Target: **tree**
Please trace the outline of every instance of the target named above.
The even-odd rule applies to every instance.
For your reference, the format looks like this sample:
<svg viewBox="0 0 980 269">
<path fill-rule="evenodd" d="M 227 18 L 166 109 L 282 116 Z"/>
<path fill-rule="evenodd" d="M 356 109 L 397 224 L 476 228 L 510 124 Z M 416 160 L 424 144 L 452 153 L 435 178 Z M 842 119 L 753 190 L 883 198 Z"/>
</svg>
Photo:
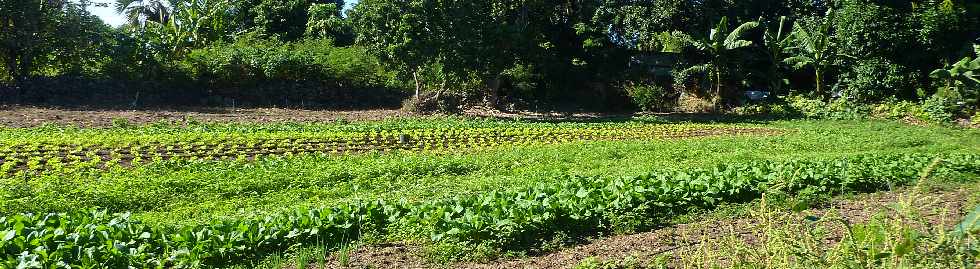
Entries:
<svg viewBox="0 0 980 269">
<path fill-rule="evenodd" d="M 693 43 L 694 48 L 708 57 L 707 63 L 688 68 L 687 72 L 695 72 L 708 74 L 710 79 L 714 81 L 715 85 L 715 90 L 714 94 L 717 104 L 724 100 L 727 95 L 723 90 L 724 86 L 723 74 L 729 71 L 731 64 L 735 57 L 734 52 L 739 49 L 751 46 L 754 42 L 744 39 L 746 35 L 750 30 L 758 27 L 759 23 L 754 21 L 744 23 L 740 25 L 732 31 L 728 31 L 728 21 L 727 17 L 723 17 L 720 21 L 708 34 L 707 39 L 697 40 Z"/>
<path fill-rule="evenodd" d="M 343 18 L 341 14 L 342 7 L 336 5 L 338 3 L 328 3 L 326 4 L 314 4 L 310 6 L 308 11 L 309 17 L 306 28 L 306 36 L 310 37 L 325 38 L 331 38 L 337 46 L 349 45 L 354 40 L 353 31 L 348 21 Z"/>
<path fill-rule="evenodd" d="M 919 6 L 914 14 L 920 26 L 918 30 L 920 43 L 928 50 L 943 60 L 954 60 L 959 55 L 964 44 L 968 43 L 979 34 L 976 19 L 972 20 L 968 16 L 965 8 L 951 0 L 934 0 L 926 2 Z"/>
<path fill-rule="evenodd" d="M 224 39 L 229 36 L 233 29 L 230 16 L 231 5 L 228 0 L 171 0 L 165 4 L 159 0 L 140 1 L 126 0 L 121 0 L 117 2 L 117 11 L 127 15 L 130 19 L 131 26 L 137 30 L 139 39 L 159 48 L 157 52 L 164 50 L 165 57 L 174 58 L 181 56 L 191 48 L 202 47 L 208 43 Z M 125 1 L 133 1 L 127 5 Z"/>
<path fill-rule="evenodd" d="M 164 23 L 170 18 L 171 8 L 171 3 L 167 0 L 117 0 L 114 4 L 116 12 L 125 16 L 131 26 L 138 27 L 142 27 L 146 21 L 151 21 L 159 23 Z"/>
<path fill-rule="evenodd" d="M 252 18 L 254 25 L 268 34 L 275 34 L 288 41 L 300 39 L 307 33 L 308 23 L 310 19 L 310 11 L 312 6 L 316 4 L 333 4 L 333 11 L 336 11 L 337 17 L 345 4 L 345 0 L 261 0 L 254 6 L 250 8 L 249 14 Z"/>
<path fill-rule="evenodd" d="M 439 55 L 439 50 L 446 41 L 432 22 L 430 10 L 426 5 L 431 1 L 422 0 L 400 1 L 372 0 L 361 0 L 350 13 L 350 17 L 358 34 L 356 42 L 371 49 L 385 62 L 402 71 L 403 74 L 408 73 L 415 82 L 415 98 L 419 98 L 423 87 L 421 72 L 426 65 L 436 62 Z"/>
<path fill-rule="evenodd" d="M 108 30 L 100 20 L 86 11 L 87 1 L 74 2 L 64 1 L 18 0 L 20 1 L 0 1 L 0 58 L 4 67 L 5 75 L 19 85 L 42 68 L 49 73 L 81 73 L 92 68 L 102 55 L 98 50 L 102 43 L 101 39 Z"/>
<path fill-rule="evenodd" d="M 33 72 L 35 57 L 43 52 L 42 44 L 47 34 L 47 25 L 50 21 L 52 10 L 59 8 L 46 1 L 30 0 L 28 1 L 0 1 L 0 54 L 8 76 L 18 83 L 27 78 Z"/>
<path fill-rule="evenodd" d="M 823 91 L 823 76 L 828 68 L 834 65 L 837 56 L 834 52 L 835 47 L 831 35 L 831 22 L 834 12 L 828 12 L 827 18 L 815 18 L 796 23 L 790 38 L 792 45 L 786 49 L 794 56 L 785 59 L 785 63 L 799 69 L 809 66 L 814 69 L 815 79 L 815 93 L 824 98 L 830 97 Z"/>
</svg>

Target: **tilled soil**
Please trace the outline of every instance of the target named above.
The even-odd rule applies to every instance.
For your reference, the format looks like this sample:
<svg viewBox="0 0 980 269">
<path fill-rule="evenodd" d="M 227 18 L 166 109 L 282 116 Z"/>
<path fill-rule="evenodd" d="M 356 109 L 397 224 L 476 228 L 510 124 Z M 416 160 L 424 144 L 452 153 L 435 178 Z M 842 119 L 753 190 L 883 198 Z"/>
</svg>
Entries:
<svg viewBox="0 0 980 269">
<path fill-rule="evenodd" d="M 758 240 L 752 230 L 760 225 L 760 218 L 744 218 L 714 219 L 673 226 L 649 232 L 597 239 L 584 244 L 539 256 L 516 259 L 504 259 L 480 263 L 432 264 L 424 260 L 421 248 L 417 246 L 396 244 L 365 246 L 351 252 L 345 267 L 335 259 L 324 268 L 486 268 L 490 269 L 507 268 L 571 268 L 581 263 L 583 259 L 593 257 L 608 261 L 619 261 L 629 257 L 643 265 L 662 254 L 667 254 L 687 248 L 697 247 L 701 242 L 734 236 L 750 244 Z M 850 223 L 864 223 L 877 214 L 893 213 L 895 205 L 907 199 L 909 190 L 862 195 L 854 199 L 833 201 L 828 207 L 796 213 L 788 212 L 776 212 L 782 216 L 803 219 L 808 216 L 822 216 L 832 211 L 834 216 L 838 216 Z M 916 207 L 923 213 L 922 217 L 930 224 L 950 227 L 970 210 L 968 201 L 970 194 L 966 189 L 919 194 L 915 200 Z M 843 228 L 831 231 L 826 243 L 833 244 L 843 236 Z M 674 262 L 681 258 L 674 256 Z"/>
<path fill-rule="evenodd" d="M 254 108 L 242 109 L 203 107 L 120 110 L 73 108 L 48 108 L 44 107 L 0 105 L 0 126 L 13 127 L 34 127 L 46 124 L 71 125 L 86 128 L 111 127 L 114 120 L 124 119 L 130 123 L 140 125 L 163 121 L 180 122 L 191 120 L 210 123 L 215 122 L 265 123 L 288 122 L 334 122 L 339 120 L 356 121 L 373 121 L 413 116 L 412 114 L 395 109 L 353 110 L 346 111 L 334 110 L 314 110 L 279 108 Z M 470 108 L 463 112 L 466 116 L 504 118 L 518 118 L 534 120 L 566 120 L 571 121 L 616 118 L 630 118 L 629 114 L 618 115 L 586 112 L 529 112 L 525 111 L 507 112 L 482 108 Z"/>
<path fill-rule="evenodd" d="M 297 122 L 333 122 L 339 120 L 357 121 L 362 120 L 380 120 L 408 116 L 400 110 L 366 110 L 344 111 L 289 109 L 275 108 L 245 109 L 205 108 L 160 109 L 144 110 L 102 110 L 47 108 L 19 106 L 0 106 L 0 126 L 13 127 L 33 127 L 46 124 L 69 125 L 87 128 L 112 126 L 114 119 L 124 119 L 133 124 L 141 125 L 163 121 L 174 122 L 180 122 L 190 120 L 201 122 L 232 122 L 255 123 Z"/>
</svg>

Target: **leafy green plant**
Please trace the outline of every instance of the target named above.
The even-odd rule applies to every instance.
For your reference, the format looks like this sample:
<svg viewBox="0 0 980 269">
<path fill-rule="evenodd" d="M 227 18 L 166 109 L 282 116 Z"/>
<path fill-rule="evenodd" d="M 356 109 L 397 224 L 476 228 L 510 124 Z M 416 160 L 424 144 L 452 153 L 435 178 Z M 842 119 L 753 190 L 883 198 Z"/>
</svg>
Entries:
<svg viewBox="0 0 980 269">
<path fill-rule="evenodd" d="M 946 178 L 964 174 L 976 176 L 980 159 L 978 155 L 949 155 L 936 167 L 933 155 L 899 155 L 895 156 L 867 156 L 825 161 L 758 162 L 701 169 L 662 171 L 632 178 L 606 178 L 572 177 L 555 184 L 541 184 L 526 190 L 503 191 L 424 202 L 388 201 L 363 202 L 327 208 L 299 209 L 281 214 L 262 217 L 218 220 L 209 224 L 178 227 L 155 227 L 132 220 L 128 214 L 109 214 L 104 211 L 81 211 L 59 214 L 18 214 L 0 218 L 0 262 L 9 267 L 37 264 L 46 265 L 62 262 L 75 266 L 194 267 L 200 265 L 220 265 L 232 260 L 247 259 L 278 251 L 299 243 L 325 242 L 338 246 L 368 232 L 385 233 L 385 227 L 398 227 L 399 233 L 429 236 L 415 239 L 468 244 L 486 244 L 503 249 L 521 249 L 561 232 L 573 234 L 589 234 L 616 229 L 611 225 L 628 212 L 642 212 L 654 221 L 692 208 L 709 207 L 726 202 L 746 201 L 772 191 L 796 193 L 806 188 L 825 193 L 861 192 L 878 190 L 914 182 L 925 167 L 932 167 L 932 177 Z M 81 239 L 66 244 L 71 237 Z"/>
<path fill-rule="evenodd" d="M 972 58 L 966 57 L 946 68 L 934 70 L 929 76 L 935 79 L 943 85 L 942 94 L 947 96 L 954 95 L 961 97 L 966 106 L 976 107 L 978 97 L 980 97 L 980 57 Z"/>
<path fill-rule="evenodd" d="M 770 64 L 766 74 L 769 85 L 769 89 L 777 94 L 785 93 L 783 89 L 788 82 L 785 75 L 782 71 L 782 64 L 787 57 L 786 53 L 790 47 L 791 42 L 793 37 L 793 33 L 787 33 L 785 29 L 787 22 L 786 16 L 781 16 L 778 22 L 778 26 L 774 32 L 770 29 L 766 28 L 763 38 L 766 50 L 766 54 L 769 58 Z"/>
<path fill-rule="evenodd" d="M 806 20 L 796 22 L 791 33 L 786 42 L 793 44 L 785 48 L 785 51 L 790 52 L 792 56 L 784 59 L 784 62 L 797 69 L 801 69 L 808 66 L 813 67 L 815 78 L 815 94 L 825 100 L 829 99 L 829 94 L 824 91 L 823 81 L 826 70 L 835 64 L 837 60 L 837 56 L 835 50 L 835 44 L 831 38 L 831 21 L 834 15 L 833 11 L 829 11 L 825 18 L 813 18 Z"/>
<path fill-rule="evenodd" d="M 724 98 L 730 97 L 728 93 L 723 91 L 725 82 L 722 76 L 731 70 L 735 56 L 734 52 L 739 49 L 748 47 L 752 45 L 752 41 L 745 39 L 747 34 L 758 26 L 759 22 L 745 22 L 729 32 L 728 17 L 723 17 L 716 26 L 711 29 L 706 39 L 697 40 L 691 45 L 699 51 L 708 55 L 709 59 L 708 63 L 688 67 L 684 73 L 694 72 L 707 74 L 709 79 L 713 81 L 715 85 L 713 97 L 718 98 L 715 103 L 719 105 L 721 100 L 730 101 Z"/>
<path fill-rule="evenodd" d="M 939 123 L 949 123 L 954 119 L 956 108 L 956 101 L 941 94 L 935 94 L 923 101 L 922 107 L 929 120 Z"/>
<path fill-rule="evenodd" d="M 632 100 L 633 104 L 643 111 L 663 111 L 671 108 L 668 93 L 668 90 L 661 86 L 655 84 L 645 83 L 639 83 L 631 82 L 624 85 L 625 90 L 627 94 Z"/>
<path fill-rule="evenodd" d="M 864 105 L 845 99 L 838 99 L 830 101 L 826 101 L 811 99 L 801 96 L 791 96 L 789 102 L 789 106 L 803 115 L 810 118 L 833 119 L 860 119 L 867 118 L 870 114 L 870 108 Z"/>
<path fill-rule="evenodd" d="M 883 58 L 861 59 L 853 66 L 851 70 L 842 75 L 841 79 L 836 87 L 841 94 L 841 98 L 847 98 L 854 102 L 865 104 L 884 100 L 889 97 L 902 96 L 913 96 L 915 91 L 914 86 L 912 83 L 918 79 L 916 74 L 912 73 L 905 67 Z"/>
</svg>

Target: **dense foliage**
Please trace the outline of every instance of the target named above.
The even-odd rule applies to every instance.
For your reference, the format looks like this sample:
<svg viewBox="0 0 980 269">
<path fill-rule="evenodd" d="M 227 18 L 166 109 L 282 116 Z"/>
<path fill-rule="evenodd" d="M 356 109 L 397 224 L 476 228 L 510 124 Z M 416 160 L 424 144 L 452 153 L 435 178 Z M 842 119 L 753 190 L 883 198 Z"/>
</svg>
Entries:
<svg viewBox="0 0 980 269">
<path fill-rule="evenodd" d="M 759 162 L 718 166 L 713 168 L 660 171 L 634 178 L 567 178 L 560 184 L 539 185 L 526 190 L 504 191 L 425 202 L 385 201 L 363 202 L 328 208 L 302 209 L 255 219 L 226 219 L 208 224 L 177 227 L 161 227 L 144 224 L 129 218 L 127 214 L 112 214 L 96 210 L 57 214 L 19 214 L 1 218 L 0 239 L 1 261 L 7 267 L 185 267 L 222 265 L 235 258 L 244 258 L 280 250 L 295 244 L 335 244 L 369 235 L 417 238 L 421 234 L 428 240 L 492 245 L 508 249 L 527 247 L 559 233 L 587 234 L 617 230 L 632 230 L 654 225 L 670 214 L 726 202 L 738 202 L 757 197 L 762 193 L 840 193 L 874 191 L 907 184 L 925 176 L 943 178 L 976 178 L 980 172 L 980 158 L 975 155 L 940 156 L 914 155 L 871 155 L 835 160 L 813 161 Z"/>
<path fill-rule="evenodd" d="M 532 107 L 574 102 L 577 107 L 610 108 L 633 102 L 640 109 L 669 110 L 706 99 L 700 107 L 714 109 L 743 104 L 742 90 L 765 90 L 777 95 L 801 95 L 824 101 L 837 98 L 864 104 L 895 99 L 921 102 L 951 85 L 948 77 L 929 77 L 935 69 L 947 69 L 963 57 L 976 57 L 972 47 L 980 33 L 980 5 L 971 1 L 949 0 L 889 1 L 863 0 L 800 1 L 542 1 L 409 1 L 365 0 L 349 5 L 343 1 L 311 0 L 270 1 L 164 0 L 118 0 L 115 7 L 131 21 L 115 29 L 104 26 L 83 8 L 88 2 L 3 0 L 0 5 L 0 58 L 4 63 L 0 78 L 27 101 L 57 101 L 58 90 L 79 92 L 77 80 L 116 81 L 89 85 L 137 105 L 139 93 L 148 102 L 178 102 L 166 95 L 185 97 L 184 103 L 228 105 L 226 101 L 254 105 L 315 105 L 348 106 L 352 102 L 373 105 L 382 100 L 396 100 L 402 97 L 364 89 L 414 90 L 417 97 L 458 98 L 472 104 L 484 100 L 493 105 L 514 104 Z M 965 94 L 940 94 L 953 103 L 967 102 L 953 116 L 970 117 L 977 107 L 969 98 L 977 92 L 976 83 L 956 84 Z M 209 74 L 222 73 L 245 78 L 229 86 Z M 334 92 L 383 97 L 373 98 L 333 99 Z M 225 61 L 216 66 L 182 68 L 202 60 Z M 263 59 L 254 63 L 228 62 L 241 55 Z M 337 69 L 337 65 L 353 68 L 323 76 L 321 71 Z M 243 53 L 243 45 L 265 48 Z M 263 103 L 255 100 L 255 91 L 262 92 Z M 290 65 L 294 70 L 265 70 Z M 652 85 L 645 90 L 636 90 L 635 85 Z M 309 68 L 313 73 L 294 73 Z"/>
</svg>

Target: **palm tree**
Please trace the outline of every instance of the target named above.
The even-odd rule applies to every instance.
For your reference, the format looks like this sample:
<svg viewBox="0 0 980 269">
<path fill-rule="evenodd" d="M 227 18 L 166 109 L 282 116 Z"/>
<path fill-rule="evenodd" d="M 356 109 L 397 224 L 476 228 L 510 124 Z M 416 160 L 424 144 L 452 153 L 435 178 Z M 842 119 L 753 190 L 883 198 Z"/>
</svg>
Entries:
<svg viewBox="0 0 980 269">
<path fill-rule="evenodd" d="M 747 32 L 759 26 L 759 22 L 747 22 L 740 25 L 732 31 L 728 32 L 728 21 L 727 17 L 723 17 L 719 23 L 712 29 L 711 29 L 707 39 L 693 42 L 695 48 L 709 56 L 708 63 L 694 66 L 687 69 L 686 72 L 691 72 L 706 73 L 710 75 L 709 79 L 714 80 L 715 86 L 715 98 L 721 98 L 723 91 L 723 80 L 722 75 L 726 70 L 732 57 L 732 54 L 735 50 L 751 46 L 754 42 L 743 39 Z"/>
<path fill-rule="evenodd" d="M 125 15 L 131 25 L 138 26 L 142 26 L 144 21 L 151 21 L 159 23 L 164 23 L 169 20 L 171 13 L 171 3 L 167 0 L 116 0 L 114 6 L 117 13 Z"/>
<path fill-rule="evenodd" d="M 826 69 L 833 65 L 837 55 L 833 52 L 834 44 L 830 37 L 830 19 L 833 13 L 828 11 L 828 16 L 819 22 L 799 22 L 795 23 L 793 32 L 791 35 L 791 43 L 794 44 L 786 49 L 795 55 L 786 59 L 783 61 L 797 69 L 801 69 L 809 66 L 813 67 L 815 74 L 815 91 L 819 96 L 828 97 L 823 90 L 823 76 Z"/>
</svg>

